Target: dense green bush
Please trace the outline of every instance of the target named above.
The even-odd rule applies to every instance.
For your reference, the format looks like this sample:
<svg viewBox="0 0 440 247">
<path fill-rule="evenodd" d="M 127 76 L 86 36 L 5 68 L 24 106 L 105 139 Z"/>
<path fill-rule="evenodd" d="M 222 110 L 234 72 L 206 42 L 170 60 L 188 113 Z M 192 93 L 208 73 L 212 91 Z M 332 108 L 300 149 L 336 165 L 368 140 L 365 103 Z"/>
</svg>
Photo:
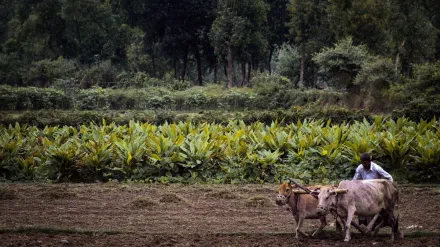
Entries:
<svg viewBox="0 0 440 247">
<path fill-rule="evenodd" d="M 323 109 L 319 108 L 308 108 L 294 107 L 288 110 L 281 109 L 275 110 L 252 110 L 240 111 L 218 110 L 204 110 L 196 112 L 188 112 L 164 110 L 156 110 L 138 111 L 134 110 L 112 111 L 47 111 L 43 110 L 39 111 L 2 112 L 0 115 L 0 124 L 5 126 L 16 123 L 25 124 L 29 124 L 41 127 L 48 125 L 50 126 L 63 125 L 75 126 L 92 122 L 100 123 L 103 118 L 108 122 L 114 122 L 118 124 L 127 124 L 131 120 L 160 124 L 167 122 L 191 121 L 195 123 L 211 122 L 220 123 L 227 123 L 232 120 L 241 120 L 247 123 L 261 122 L 269 124 L 276 119 L 285 123 L 295 123 L 307 118 L 312 119 L 321 119 L 330 120 L 334 123 L 351 122 L 364 119 L 371 119 L 372 118 L 366 111 L 348 109 L 336 107 L 327 108 Z"/>
<path fill-rule="evenodd" d="M 282 76 L 287 77 L 292 83 L 292 85 L 297 85 L 299 79 L 299 75 L 298 71 L 300 71 L 300 55 L 297 48 L 290 45 L 284 44 L 280 49 L 276 57 L 273 62 L 274 64 L 273 69 L 278 72 Z"/>
<path fill-rule="evenodd" d="M 440 63 L 438 62 L 434 64 L 424 64 L 415 66 L 414 71 L 414 77 L 411 79 L 405 79 L 403 84 L 392 86 L 388 92 L 391 103 L 397 107 L 393 112 L 393 117 L 396 118 L 404 116 L 415 121 L 422 119 L 428 120 L 434 117 L 439 118 L 440 116 L 440 72 Z"/>
<path fill-rule="evenodd" d="M 18 58 L 17 56 L 9 56 L 0 52 L 0 86 L 1 84 L 12 85 L 22 85 L 22 75 L 21 77 L 22 70 L 21 72 L 22 63 Z"/>
<path fill-rule="evenodd" d="M 319 73 L 333 85 L 333 86 L 342 88 L 351 89 L 353 85 L 353 80 L 362 68 L 363 64 L 370 61 L 372 57 L 368 52 L 367 46 L 363 45 L 357 46 L 353 44 L 353 40 L 350 36 L 337 42 L 334 47 L 331 48 L 327 47 L 323 49 L 318 53 L 313 56 L 313 60 L 319 67 Z"/>
<path fill-rule="evenodd" d="M 104 110 L 109 108 L 108 96 L 107 91 L 102 89 L 103 88 L 96 88 L 92 89 L 86 90 L 81 90 L 76 98 L 76 100 L 78 103 L 78 109 L 83 110 L 93 110 L 104 109 Z"/>
<path fill-rule="evenodd" d="M 26 85 L 33 86 L 49 86 L 53 84 L 56 79 L 63 79 L 74 78 L 79 69 L 73 60 L 67 60 L 60 57 L 56 60 L 42 60 L 32 63 L 26 70 L 23 74 L 23 80 Z"/>
<path fill-rule="evenodd" d="M 112 87 L 118 85 L 117 78 L 117 69 L 111 62 L 107 60 L 108 61 L 101 61 L 90 67 L 83 68 L 80 73 L 76 74 L 76 79 L 80 82 L 83 88 L 89 88 L 93 86 L 106 87 Z"/>
<path fill-rule="evenodd" d="M 68 109 L 73 106 L 70 98 L 65 95 L 64 92 L 54 89 L 48 89 L 32 87 L 20 87 L 0 86 L 0 110 L 29 110 L 52 109 Z"/>
</svg>

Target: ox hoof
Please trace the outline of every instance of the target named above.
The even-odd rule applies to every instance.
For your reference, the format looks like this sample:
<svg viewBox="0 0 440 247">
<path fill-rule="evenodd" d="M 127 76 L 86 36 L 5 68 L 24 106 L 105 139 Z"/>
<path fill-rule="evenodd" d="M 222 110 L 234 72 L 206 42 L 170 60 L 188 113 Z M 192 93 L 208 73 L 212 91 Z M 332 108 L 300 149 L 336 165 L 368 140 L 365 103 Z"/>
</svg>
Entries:
<svg viewBox="0 0 440 247">
<path fill-rule="evenodd" d="M 371 230 L 367 227 L 365 225 L 361 224 L 360 226 L 359 224 L 360 229 L 363 234 L 370 234 L 371 232 Z"/>
<path fill-rule="evenodd" d="M 399 230 L 399 239 L 403 239 L 404 237 L 404 236 L 403 232 L 400 232 Z"/>
</svg>

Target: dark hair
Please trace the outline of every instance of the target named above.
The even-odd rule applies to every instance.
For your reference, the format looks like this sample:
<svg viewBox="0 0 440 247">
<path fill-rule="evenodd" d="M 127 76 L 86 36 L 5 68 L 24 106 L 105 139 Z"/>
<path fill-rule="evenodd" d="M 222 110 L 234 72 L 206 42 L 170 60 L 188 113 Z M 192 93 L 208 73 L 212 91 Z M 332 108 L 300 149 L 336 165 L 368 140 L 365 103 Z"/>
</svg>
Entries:
<svg viewBox="0 0 440 247">
<path fill-rule="evenodd" d="M 360 160 L 363 161 L 371 161 L 371 157 L 369 153 L 362 153 L 360 157 Z"/>
</svg>

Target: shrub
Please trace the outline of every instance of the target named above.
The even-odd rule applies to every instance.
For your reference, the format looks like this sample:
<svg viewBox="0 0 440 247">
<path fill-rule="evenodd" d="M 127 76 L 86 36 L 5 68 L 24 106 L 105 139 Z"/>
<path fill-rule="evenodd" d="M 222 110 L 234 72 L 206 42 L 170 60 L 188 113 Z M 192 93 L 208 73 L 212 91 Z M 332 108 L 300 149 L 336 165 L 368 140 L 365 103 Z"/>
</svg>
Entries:
<svg viewBox="0 0 440 247">
<path fill-rule="evenodd" d="M 78 95 L 76 99 L 77 101 L 78 109 L 83 110 L 87 110 L 108 109 L 109 107 L 108 96 L 107 91 L 102 89 L 103 88 L 93 88 L 95 89 L 85 90 L 81 90 Z"/>
<path fill-rule="evenodd" d="M 349 89 L 353 86 L 353 80 L 356 76 L 364 63 L 369 61 L 371 58 L 365 45 L 355 46 L 351 37 L 348 37 L 337 42 L 333 48 L 328 47 L 323 49 L 318 53 L 314 55 L 312 59 L 319 67 L 319 72 L 324 78 L 328 79 L 331 84 L 337 87 Z"/>
<path fill-rule="evenodd" d="M 84 68 L 75 75 L 75 77 L 79 82 L 82 88 L 89 88 L 93 86 L 108 87 L 115 86 L 117 75 L 117 69 L 112 65 L 110 61 L 104 61 L 94 65 L 89 68 Z"/>
<path fill-rule="evenodd" d="M 5 110 L 29 110 L 52 109 L 67 109 L 72 107 L 72 103 L 70 98 L 65 95 L 62 91 L 50 88 L 45 89 L 41 88 L 29 87 L 19 87 L 21 88 L 6 86 L 0 86 L 0 109 Z"/>
<path fill-rule="evenodd" d="M 74 77 L 75 73 L 78 71 L 77 66 L 73 60 L 66 60 L 61 57 L 56 60 L 51 60 L 47 59 L 34 62 L 27 68 L 23 74 L 23 78 L 24 82 L 28 85 L 37 86 L 49 86 L 53 84 L 56 79 L 66 79 Z"/>
<path fill-rule="evenodd" d="M 415 66 L 414 73 L 415 83 L 414 87 L 422 92 L 427 95 L 440 94 L 440 61 L 433 64 L 429 63 Z"/>
<path fill-rule="evenodd" d="M 22 62 L 18 60 L 17 56 L 7 55 L 0 52 L 0 86 L 1 84 L 12 85 L 22 85 L 22 78 L 20 69 L 22 66 L 21 64 Z"/>
<path fill-rule="evenodd" d="M 300 56 L 296 48 L 289 45 L 284 44 L 279 51 L 276 59 L 275 60 L 274 72 L 282 76 L 289 78 L 293 85 L 296 85 L 299 79 L 300 63 Z"/>
</svg>

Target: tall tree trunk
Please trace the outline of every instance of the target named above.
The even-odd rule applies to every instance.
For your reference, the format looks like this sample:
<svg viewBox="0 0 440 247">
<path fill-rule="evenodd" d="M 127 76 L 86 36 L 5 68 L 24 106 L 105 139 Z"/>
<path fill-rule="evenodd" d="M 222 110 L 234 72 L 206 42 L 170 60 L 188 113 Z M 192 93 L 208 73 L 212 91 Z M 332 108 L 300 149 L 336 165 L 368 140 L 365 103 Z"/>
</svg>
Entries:
<svg viewBox="0 0 440 247">
<path fill-rule="evenodd" d="M 197 46 L 196 47 L 195 53 L 197 64 L 197 71 L 198 81 L 198 85 L 201 86 L 203 85 L 202 70 L 201 59 L 199 50 Z"/>
<path fill-rule="evenodd" d="M 318 73 L 315 68 L 314 70 L 313 68 L 313 84 L 312 86 L 311 84 L 312 88 L 317 88 L 318 77 Z"/>
<path fill-rule="evenodd" d="M 182 75 L 181 77 L 183 83 L 185 80 L 187 66 L 188 60 L 188 50 L 189 50 L 188 46 L 185 46 L 184 56 L 183 59 L 183 63 Z"/>
<path fill-rule="evenodd" d="M 248 64 L 247 79 L 247 86 L 251 85 L 250 84 L 251 74 L 252 65 L 251 67 L 251 63 L 250 61 L 246 64 Z"/>
<path fill-rule="evenodd" d="M 398 67 L 399 69 L 400 57 L 400 50 L 404 47 L 405 41 L 405 39 L 400 46 L 401 47 L 397 47 L 396 55 L 395 60 L 395 66 L 394 70 L 395 74 L 395 78 L 397 79 L 399 75 L 399 71 Z"/>
<path fill-rule="evenodd" d="M 274 48 L 271 48 L 269 54 L 268 69 L 269 67 L 269 75 L 271 75 L 272 71 L 271 63 L 273 54 L 274 52 Z"/>
<path fill-rule="evenodd" d="M 305 55 L 303 52 L 301 55 L 301 61 L 300 72 L 300 76 L 298 84 L 299 89 L 300 88 L 304 87 L 304 78 L 305 62 Z"/>
<path fill-rule="evenodd" d="M 179 80 L 178 76 L 177 61 L 177 60 L 176 56 L 173 56 L 173 60 L 174 74 L 174 78 L 177 80 Z"/>
<path fill-rule="evenodd" d="M 223 71 L 225 77 L 228 78 L 227 68 L 228 64 L 227 65 L 227 60 L 224 60 Z"/>
<path fill-rule="evenodd" d="M 153 77 L 156 77 L 157 75 L 156 63 L 155 58 L 154 50 L 151 44 L 150 46 L 150 54 L 152 58 L 152 63 L 153 69 L 152 73 Z"/>
<path fill-rule="evenodd" d="M 76 30 L 77 37 L 79 45 L 80 45 L 80 49 L 81 49 L 82 43 L 80 32 L 80 25 L 78 21 L 77 20 L 73 21 L 75 22 Z"/>
<path fill-rule="evenodd" d="M 214 83 L 217 83 L 217 76 L 218 70 L 217 63 L 217 59 L 215 59 L 214 62 Z"/>
<path fill-rule="evenodd" d="M 412 76 L 412 61 L 413 61 L 412 57 L 413 59 L 412 50 L 407 59 L 407 64 L 406 77 L 408 78 Z"/>
<path fill-rule="evenodd" d="M 233 82 L 233 74 L 232 54 L 232 50 L 231 45 L 228 45 L 227 61 L 228 65 L 227 69 L 228 83 L 228 89 L 232 88 Z"/>
<path fill-rule="evenodd" d="M 241 82 L 241 86 L 244 87 L 246 83 L 246 62 L 242 61 L 244 62 L 241 62 L 241 77 L 242 75 Z"/>
</svg>

